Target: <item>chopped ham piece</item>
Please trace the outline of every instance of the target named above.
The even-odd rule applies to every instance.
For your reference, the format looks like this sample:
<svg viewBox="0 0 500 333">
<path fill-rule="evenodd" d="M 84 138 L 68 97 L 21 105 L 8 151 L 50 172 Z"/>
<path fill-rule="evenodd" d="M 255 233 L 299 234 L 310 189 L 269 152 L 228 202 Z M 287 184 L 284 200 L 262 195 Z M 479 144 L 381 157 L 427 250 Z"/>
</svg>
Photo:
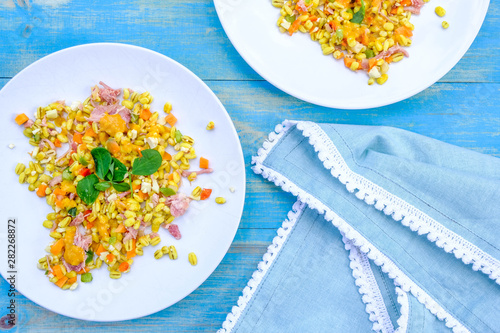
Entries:
<svg viewBox="0 0 500 333">
<path fill-rule="evenodd" d="M 122 192 L 116 195 L 119 197 L 122 198 L 130 194 L 132 192 L 128 191 L 125 191 L 127 192 Z"/>
<path fill-rule="evenodd" d="M 157 206 L 159 201 L 159 195 L 156 193 L 152 195 L 151 200 L 152 205 L 153 203 L 153 208 Z"/>
<path fill-rule="evenodd" d="M 182 238 L 178 225 L 176 224 L 169 224 L 168 223 L 167 228 L 169 232 L 174 238 L 178 240 Z"/>
<path fill-rule="evenodd" d="M 375 57 L 372 59 L 382 59 L 390 56 L 393 54 L 398 53 L 402 53 L 407 57 L 409 57 L 409 55 L 407 51 L 405 49 L 398 45 L 396 45 L 390 48 L 386 51 L 380 53 Z"/>
<path fill-rule="evenodd" d="M 77 227 L 74 239 L 74 245 L 80 247 L 85 251 L 87 251 L 92 242 L 92 236 L 90 235 L 82 235 L 79 230 Z"/>
<path fill-rule="evenodd" d="M 114 89 L 110 87 L 101 81 L 98 83 L 104 88 L 99 89 L 99 94 L 102 100 L 106 101 L 109 104 L 113 104 L 117 102 L 117 98 L 116 97 L 121 93 L 121 89 Z"/>
<path fill-rule="evenodd" d="M 56 147 L 55 146 L 50 140 L 46 139 L 42 139 L 40 142 L 39 146 L 40 150 L 41 148 L 42 150 L 46 143 L 49 147 L 50 146 L 51 149 L 56 150 Z"/>
<path fill-rule="evenodd" d="M 186 170 L 182 171 L 182 176 L 184 177 L 188 177 L 191 173 L 195 172 L 197 175 L 204 174 L 212 173 L 213 171 L 213 169 L 209 168 L 207 169 L 205 169 L 197 171 L 192 171 Z"/>
<path fill-rule="evenodd" d="M 123 120 L 124 120 L 126 124 L 130 123 L 131 118 L 131 114 L 130 110 L 125 107 L 121 107 L 123 108 L 118 109 L 116 113 L 116 114 L 120 115 Z"/>
<path fill-rule="evenodd" d="M 84 220 L 84 214 L 81 212 L 76 216 L 70 224 L 70 226 L 77 226 L 81 224 Z M 74 194 L 73 192 L 72 194 Z"/>
<path fill-rule="evenodd" d="M 190 203 L 191 199 L 184 194 L 183 193 L 179 193 L 169 197 L 166 200 L 166 204 L 169 206 L 172 216 L 177 217 L 178 217 L 184 214 L 188 208 Z"/>
<path fill-rule="evenodd" d="M 28 120 L 25 124 L 24 122 L 24 127 L 27 128 L 31 127 L 34 123 L 34 121 L 30 119 L 28 119 Z"/>
<path fill-rule="evenodd" d="M 138 229 L 136 229 L 132 227 L 126 227 L 127 231 L 124 237 L 122 242 L 124 243 L 131 239 L 136 239 L 138 234 Z"/>
<path fill-rule="evenodd" d="M 153 232 L 149 234 L 150 238 L 151 239 L 152 239 L 159 236 L 159 234 L 155 232 Z"/>
<path fill-rule="evenodd" d="M 76 194 L 74 193 L 70 193 L 69 195 L 69 199 L 72 200 L 75 198 Z"/>
<path fill-rule="evenodd" d="M 412 6 L 404 7 L 405 10 L 409 11 L 414 14 L 420 14 L 420 11 L 422 7 L 424 4 L 423 0 L 412 0 Z"/>
<path fill-rule="evenodd" d="M 48 186 L 52 188 L 54 186 L 62 182 L 62 175 L 61 175 L 54 177 L 48 184 Z"/>
<path fill-rule="evenodd" d="M 46 116 L 44 116 L 41 122 L 40 126 L 45 127 L 47 126 L 46 120 Z"/>
</svg>

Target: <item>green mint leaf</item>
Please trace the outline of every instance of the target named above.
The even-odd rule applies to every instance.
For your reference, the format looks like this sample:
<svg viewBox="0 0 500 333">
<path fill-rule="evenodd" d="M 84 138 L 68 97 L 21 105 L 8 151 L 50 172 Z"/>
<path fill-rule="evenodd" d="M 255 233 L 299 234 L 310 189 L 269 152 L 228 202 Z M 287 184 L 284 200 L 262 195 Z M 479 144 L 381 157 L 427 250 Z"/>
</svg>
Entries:
<svg viewBox="0 0 500 333">
<path fill-rule="evenodd" d="M 85 262 L 86 265 L 91 264 L 89 263 L 93 262 L 93 258 L 94 254 L 92 250 L 88 250 L 87 252 L 86 250 L 86 254 L 87 256 Z"/>
<path fill-rule="evenodd" d="M 94 185 L 94 188 L 99 191 L 105 191 L 112 186 L 110 182 L 101 182 Z"/>
<path fill-rule="evenodd" d="M 151 149 L 148 149 L 141 151 L 143 157 L 136 158 L 133 163 L 132 170 L 132 174 L 140 176 L 148 176 L 154 173 L 158 170 L 161 165 L 162 161 L 162 156 L 158 151 Z"/>
<path fill-rule="evenodd" d="M 117 159 L 113 157 L 112 170 L 112 176 L 113 174 L 112 180 L 115 182 L 119 182 L 123 181 L 127 172 L 127 169 L 125 165 Z"/>
<path fill-rule="evenodd" d="M 124 182 L 120 183 L 113 183 L 113 187 L 116 191 L 121 192 L 125 192 L 129 190 L 130 189 L 130 185 L 127 183 Z"/>
<path fill-rule="evenodd" d="M 73 217 L 75 217 L 77 212 L 77 211 L 76 207 L 74 207 L 68 210 L 68 214 Z"/>
<path fill-rule="evenodd" d="M 160 188 L 160 192 L 164 195 L 167 196 L 171 196 L 176 194 L 175 190 L 174 190 L 170 188 Z"/>
<path fill-rule="evenodd" d="M 354 13 L 353 17 L 350 21 L 350 22 L 358 24 L 361 24 L 365 16 L 365 5 L 363 0 L 361 0 L 361 7 L 358 12 Z"/>
<path fill-rule="evenodd" d="M 92 175 L 87 176 L 78 182 L 76 189 L 77 190 L 77 194 L 85 204 L 89 205 L 93 204 L 97 198 L 100 192 L 96 190 L 94 186 L 99 183 L 99 178 L 94 174 L 90 174 Z"/>
<path fill-rule="evenodd" d="M 112 157 L 109 151 L 106 149 L 102 147 L 97 147 L 92 150 L 91 153 L 93 157 L 95 164 L 95 172 L 97 176 L 101 179 L 105 179 L 105 177 L 109 170 L 111 162 L 112 162 Z"/>
</svg>

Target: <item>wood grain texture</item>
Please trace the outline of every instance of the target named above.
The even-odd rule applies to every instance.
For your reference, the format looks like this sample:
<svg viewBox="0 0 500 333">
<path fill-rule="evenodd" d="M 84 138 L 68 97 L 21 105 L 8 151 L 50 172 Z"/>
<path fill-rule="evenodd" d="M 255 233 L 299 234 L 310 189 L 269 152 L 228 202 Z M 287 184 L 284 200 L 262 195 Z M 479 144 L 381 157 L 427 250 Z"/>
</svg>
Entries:
<svg viewBox="0 0 500 333">
<path fill-rule="evenodd" d="M 18 299 L 20 314 L 19 331 L 52 332 L 56 330 L 82 332 L 91 330 L 121 332 L 137 331 L 208 332 L 218 329 L 240 294 L 295 200 L 293 196 L 283 192 L 251 171 L 251 156 L 255 154 L 269 132 L 284 119 L 306 120 L 350 124 L 392 126 L 408 130 L 466 148 L 500 157 L 499 75 L 500 5 L 497 1 L 492 2 L 484 25 L 472 46 L 457 66 L 437 83 L 414 97 L 390 106 L 367 110 L 341 110 L 318 107 L 287 95 L 265 81 L 245 63 L 227 38 L 220 24 L 211 0 L 141 0 L 104 2 L 96 0 L 84 1 L 73 0 L 54 7 L 33 4 L 8 6 L 0 2 L 0 87 L 21 70 L 42 57 L 66 47 L 92 42 L 118 42 L 138 45 L 160 52 L 180 62 L 203 79 L 223 103 L 234 122 L 243 148 L 247 174 L 247 195 L 241 224 L 232 246 L 220 265 L 205 283 L 188 297 L 171 307 L 148 317 L 130 321 L 106 324 L 80 321 L 60 316 L 42 308 L 20 295 Z M 0 316 L 4 315 L 8 289 L 6 281 L 0 278 Z"/>
</svg>

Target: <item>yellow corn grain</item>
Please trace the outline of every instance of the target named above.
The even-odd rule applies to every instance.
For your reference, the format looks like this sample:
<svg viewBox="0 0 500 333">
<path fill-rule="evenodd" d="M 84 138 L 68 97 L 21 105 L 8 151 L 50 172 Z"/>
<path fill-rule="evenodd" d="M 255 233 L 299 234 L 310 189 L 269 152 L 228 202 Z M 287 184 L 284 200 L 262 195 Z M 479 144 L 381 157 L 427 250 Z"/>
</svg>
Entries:
<svg viewBox="0 0 500 333">
<path fill-rule="evenodd" d="M 53 226 L 53 222 L 49 220 L 46 220 L 43 222 L 43 226 L 48 229 L 51 229 Z"/>
<path fill-rule="evenodd" d="M 176 249 L 175 246 L 171 245 L 169 248 L 169 250 L 168 254 L 170 259 L 172 260 L 176 260 L 178 258 L 178 254 Z"/>
<path fill-rule="evenodd" d="M 388 75 L 386 74 L 384 74 L 380 76 L 376 81 L 379 85 L 383 85 L 387 80 L 388 79 Z"/>
<path fill-rule="evenodd" d="M 159 244 L 161 241 L 161 240 L 160 236 L 158 236 L 154 237 L 152 240 L 151 238 L 150 244 L 151 246 L 155 246 Z"/>
<path fill-rule="evenodd" d="M 443 7 L 439 6 L 435 8 L 435 12 L 438 16 L 443 17 L 446 13 L 445 9 Z"/>
<path fill-rule="evenodd" d="M 190 263 L 192 266 L 196 266 L 198 261 L 197 262 L 197 257 L 195 253 L 193 252 L 192 252 L 188 254 L 188 259 Z"/>
<path fill-rule="evenodd" d="M 121 272 L 117 271 L 111 271 L 109 275 L 111 277 L 109 278 L 115 279 L 119 279 L 121 276 Z"/>
<path fill-rule="evenodd" d="M 163 253 L 161 249 L 159 249 L 154 252 L 154 257 L 155 259 L 159 259 L 163 257 Z"/>
<path fill-rule="evenodd" d="M 445 29 L 449 28 L 449 23 L 447 21 L 443 21 L 442 23 L 442 27 Z"/>
</svg>

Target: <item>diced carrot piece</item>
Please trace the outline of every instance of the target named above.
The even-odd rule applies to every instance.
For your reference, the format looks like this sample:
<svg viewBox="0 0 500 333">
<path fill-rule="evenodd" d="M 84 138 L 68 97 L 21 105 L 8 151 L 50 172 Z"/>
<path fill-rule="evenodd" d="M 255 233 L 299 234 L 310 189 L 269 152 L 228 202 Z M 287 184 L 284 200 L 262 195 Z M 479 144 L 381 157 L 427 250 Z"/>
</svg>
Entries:
<svg viewBox="0 0 500 333">
<path fill-rule="evenodd" d="M 78 143 L 81 144 L 82 142 L 82 134 L 75 132 L 73 136 L 73 140 Z"/>
<path fill-rule="evenodd" d="M 72 278 L 71 278 L 66 282 L 70 285 L 71 285 L 77 281 L 77 277 L 76 276 Z"/>
<path fill-rule="evenodd" d="M 120 272 L 124 272 L 128 270 L 130 265 L 129 266 L 128 262 L 122 262 L 119 266 L 119 270 Z"/>
<path fill-rule="evenodd" d="M 207 169 L 209 166 L 209 160 L 205 158 L 201 157 L 200 158 L 200 162 L 199 164 L 200 168 L 205 169 Z"/>
<path fill-rule="evenodd" d="M 205 200 L 209 198 L 212 192 L 212 189 L 203 189 L 200 196 L 200 200 Z"/>
<path fill-rule="evenodd" d="M 149 109 L 143 109 L 140 114 L 140 118 L 144 120 L 149 120 L 152 115 L 152 114 Z"/>
<path fill-rule="evenodd" d="M 106 251 L 106 250 L 101 243 L 100 245 L 99 243 L 99 246 L 97 250 L 94 252 L 98 255 L 102 254 L 101 253 Z"/>
<path fill-rule="evenodd" d="M 173 126 L 174 126 L 177 121 L 177 118 L 171 113 L 169 114 L 165 117 L 166 122 L 170 125 Z"/>
<path fill-rule="evenodd" d="M 116 226 L 115 232 L 118 233 L 122 233 L 126 231 L 126 229 L 123 224 L 119 224 L 117 228 Z"/>
<path fill-rule="evenodd" d="M 47 189 L 47 185 L 45 184 L 41 184 L 38 189 L 36 193 L 37 195 L 37 196 L 41 197 L 45 197 L 46 195 L 45 190 Z"/>
<path fill-rule="evenodd" d="M 58 148 L 60 148 L 62 145 L 60 140 L 56 138 L 54 141 L 54 145 Z"/>
<path fill-rule="evenodd" d="M 18 115 L 15 118 L 15 122 L 19 125 L 21 125 L 25 123 L 29 120 L 28 116 L 23 113 Z"/>
<path fill-rule="evenodd" d="M 91 269 L 89 269 L 85 267 L 78 272 L 76 273 L 79 274 L 80 274 L 80 275 L 85 273 L 89 271 Z"/>
<path fill-rule="evenodd" d="M 168 175 L 168 179 L 169 181 L 173 181 L 173 173 L 172 173 Z"/>
<path fill-rule="evenodd" d="M 301 22 L 300 19 L 296 19 L 291 25 L 288 30 L 289 35 L 291 36 L 297 31 L 299 27 Z"/>
<path fill-rule="evenodd" d="M 145 193 L 141 191 L 138 192 L 139 197 L 143 200 L 147 200 L 145 199 L 149 198 L 149 194 L 147 193 Z"/>
<path fill-rule="evenodd" d="M 59 195 L 65 196 L 66 194 L 67 193 L 63 190 L 59 188 L 55 188 L 53 192 L 56 196 Z"/>
<path fill-rule="evenodd" d="M 127 251 L 127 259 L 130 259 L 136 256 L 135 250 L 133 251 Z"/>
<path fill-rule="evenodd" d="M 111 262 L 115 259 L 115 255 L 111 253 L 109 253 L 106 257 L 106 259 L 110 262 Z"/>
<path fill-rule="evenodd" d="M 65 276 L 60 265 L 56 265 L 52 267 L 52 271 L 55 276 L 59 279 Z"/>
<path fill-rule="evenodd" d="M 390 56 L 386 58 L 385 57 L 385 61 L 389 64 L 393 62 L 393 58 L 394 57 Z"/>
<path fill-rule="evenodd" d="M 69 279 L 65 276 L 61 277 L 63 278 L 57 279 L 59 280 L 55 283 L 58 287 L 62 288 L 64 285 L 68 280 Z"/>
<path fill-rule="evenodd" d="M 164 160 L 169 161 L 173 158 L 172 157 L 169 153 L 165 151 L 166 152 L 163 152 L 162 156 Z"/>
<path fill-rule="evenodd" d="M 120 152 L 120 146 L 115 142 L 117 141 L 112 140 L 108 140 L 106 145 L 109 152 L 114 155 L 114 154 L 118 154 L 116 153 Z"/>
<path fill-rule="evenodd" d="M 132 187 L 133 191 L 137 190 L 141 188 L 141 184 L 133 184 Z"/>
<path fill-rule="evenodd" d="M 57 255 L 60 254 L 64 246 L 64 240 L 61 238 L 52 245 L 50 250 L 53 255 Z"/>
<path fill-rule="evenodd" d="M 95 137 L 97 136 L 95 132 L 93 130 L 91 126 L 90 128 L 86 130 L 85 135 L 86 136 Z"/>
<path fill-rule="evenodd" d="M 350 68 L 352 64 L 354 61 L 354 59 L 353 58 L 345 57 L 344 59 L 344 63 L 347 68 Z"/>
<path fill-rule="evenodd" d="M 94 226 L 93 222 L 87 222 L 86 227 L 88 229 L 90 229 L 94 227 Z"/>
</svg>

